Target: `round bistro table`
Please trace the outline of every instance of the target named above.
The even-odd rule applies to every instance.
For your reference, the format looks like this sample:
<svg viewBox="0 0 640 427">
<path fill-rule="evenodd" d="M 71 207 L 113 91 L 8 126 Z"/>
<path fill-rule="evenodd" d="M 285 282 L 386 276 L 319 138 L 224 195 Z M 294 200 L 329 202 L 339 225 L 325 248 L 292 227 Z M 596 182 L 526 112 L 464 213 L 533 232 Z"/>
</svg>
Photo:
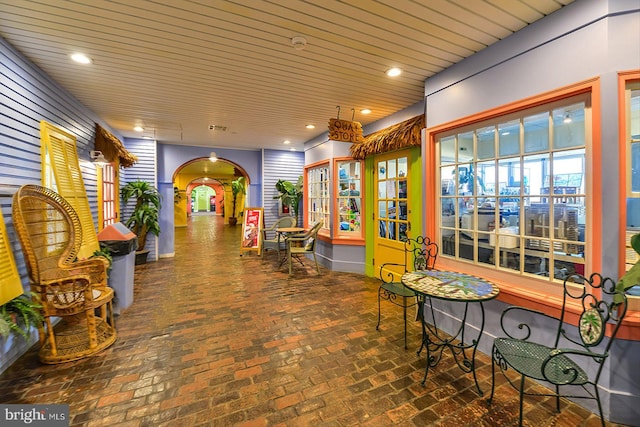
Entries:
<svg viewBox="0 0 640 427">
<path fill-rule="evenodd" d="M 427 361 L 422 385 L 425 385 L 428 372 L 430 367 L 435 367 L 440 360 L 445 349 L 449 349 L 453 355 L 457 365 L 466 373 L 472 373 L 479 395 L 483 394 L 478 383 L 475 371 L 475 357 L 479 340 L 483 333 L 485 318 L 483 302 L 496 298 L 499 293 L 499 288 L 494 284 L 484 279 L 463 273 L 440 270 L 425 270 L 406 273 L 402 276 L 402 283 L 418 295 L 419 309 L 419 315 L 422 326 L 422 343 L 417 355 L 426 347 Z M 464 312 L 458 330 L 451 336 L 438 330 L 431 301 L 432 298 L 448 301 L 464 303 Z M 469 304 L 479 304 L 481 313 L 481 321 L 480 328 L 477 338 L 465 341 L 465 333 Z M 432 324 L 426 321 L 424 311 L 426 300 L 429 300 Z"/>
</svg>

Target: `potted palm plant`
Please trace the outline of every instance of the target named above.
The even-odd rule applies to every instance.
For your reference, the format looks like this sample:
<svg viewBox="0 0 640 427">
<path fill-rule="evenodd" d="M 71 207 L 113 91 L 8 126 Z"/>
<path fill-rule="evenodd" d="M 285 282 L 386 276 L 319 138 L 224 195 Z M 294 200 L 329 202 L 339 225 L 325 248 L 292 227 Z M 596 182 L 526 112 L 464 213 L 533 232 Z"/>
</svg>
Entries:
<svg viewBox="0 0 640 427">
<path fill-rule="evenodd" d="M 237 198 L 239 194 L 246 194 L 245 185 L 243 176 L 241 176 L 231 182 L 232 200 L 232 214 L 229 218 L 229 225 L 237 225 L 236 208 Z"/>
<path fill-rule="evenodd" d="M 157 189 L 145 181 L 138 180 L 127 183 L 121 190 L 121 200 L 123 204 L 132 198 L 135 200 L 135 206 L 131 215 L 125 224 L 138 237 L 138 244 L 136 252 L 136 264 L 144 263 L 149 252 L 150 251 L 145 249 L 148 233 L 158 236 L 160 232 L 159 217 L 159 210 L 161 206 L 161 196 Z"/>
<path fill-rule="evenodd" d="M 296 184 L 285 180 L 280 180 L 274 185 L 280 194 L 273 197 L 275 199 L 280 199 L 283 206 L 287 206 L 291 207 L 293 214 L 297 220 L 300 207 L 300 203 L 303 198 L 303 176 L 299 176 Z"/>
</svg>

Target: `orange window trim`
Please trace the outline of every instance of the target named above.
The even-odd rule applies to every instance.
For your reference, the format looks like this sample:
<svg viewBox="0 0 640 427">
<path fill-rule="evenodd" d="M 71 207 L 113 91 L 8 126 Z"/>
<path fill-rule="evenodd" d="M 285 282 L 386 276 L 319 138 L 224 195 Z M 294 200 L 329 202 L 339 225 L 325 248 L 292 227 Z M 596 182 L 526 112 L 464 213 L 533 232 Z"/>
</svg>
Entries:
<svg viewBox="0 0 640 427">
<path fill-rule="evenodd" d="M 593 170 L 590 195 L 587 208 L 594 212 L 593 206 L 602 206 L 602 183 L 598 177 L 602 176 L 601 156 L 592 155 L 601 151 L 601 100 L 600 81 L 598 77 L 521 100 L 427 129 L 426 134 L 427 145 L 425 152 L 425 188 L 427 201 L 426 210 L 426 230 L 428 235 L 436 237 L 436 180 L 435 173 L 437 169 L 435 148 L 437 135 L 456 128 L 564 99 L 569 97 L 586 93 L 591 93 L 591 145 L 587 147 L 587 155 Z M 503 302 L 537 310 L 552 316 L 558 315 L 562 301 L 557 288 L 555 294 L 547 289 L 539 290 L 540 282 L 532 278 L 517 276 L 517 283 L 514 283 L 514 274 L 508 273 L 458 261 L 443 259 L 438 260 L 438 268 L 447 268 L 480 276 L 492 281 L 500 287 L 501 291 L 497 299 Z M 602 231 L 600 218 L 592 218 L 590 225 L 591 251 L 589 257 L 590 271 L 601 271 L 601 263 Z M 640 340 L 640 312 L 628 312 L 618 332 L 618 337 L 622 339 Z M 578 310 L 571 307 L 568 323 L 574 325 L 578 323 Z M 635 72 L 624 76 L 640 74 Z"/>
<path fill-rule="evenodd" d="M 618 119 L 619 151 L 620 155 L 618 168 L 619 174 L 618 178 L 619 182 L 619 212 L 626 212 L 627 186 L 627 139 L 626 141 L 627 133 L 626 99 L 625 94 L 627 84 L 633 81 L 640 80 L 640 70 L 635 70 L 618 73 Z M 620 244 L 618 258 L 620 261 L 618 267 L 618 273 L 620 278 L 625 272 L 625 249 L 624 244 Z M 624 240 L 626 233 L 626 225 L 627 221 L 626 216 L 620 219 L 618 223 L 619 228 L 618 233 L 619 238 Z"/>
</svg>

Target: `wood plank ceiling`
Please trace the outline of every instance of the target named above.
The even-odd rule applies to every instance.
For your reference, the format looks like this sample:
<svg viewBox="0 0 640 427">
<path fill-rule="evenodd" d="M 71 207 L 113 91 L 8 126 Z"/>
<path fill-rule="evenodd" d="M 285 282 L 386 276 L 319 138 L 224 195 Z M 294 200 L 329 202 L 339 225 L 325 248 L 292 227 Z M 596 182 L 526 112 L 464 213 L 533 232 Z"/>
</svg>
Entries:
<svg viewBox="0 0 640 427">
<path fill-rule="evenodd" d="M 114 0 L 0 0 L 0 35 L 124 136 L 140 137 L 132 128 L 139 123 L 145 128 L 144 134 L 166 143 L 235 148 L 286 148 L 282 142 L 289 139 L 291 146 L 301 150 L 303 142 L 326 132 L 328 120 L 335 117 L 340 106 L 340 118 L 350 120 L 353 114 L 364 126 L 422 100 L 424 80 L 573 1 L 569 0 Z M 89 66 L 70 62 L 69 55 L 79 50 L 94 60 Z M 393 66 L 404 70 L 401 76 L 391 79 L 383 73 Z M 307 42 L 303 50 L 294 49 L 291 39 L 303 36 Z M 368 116 L 359 113 L 364 107 L 373 110 Z M 227 130 L 210 130 L 212 124 Z M 305 129 L 307 124 L 314 124 L 316 129 Z"/>
</svg>

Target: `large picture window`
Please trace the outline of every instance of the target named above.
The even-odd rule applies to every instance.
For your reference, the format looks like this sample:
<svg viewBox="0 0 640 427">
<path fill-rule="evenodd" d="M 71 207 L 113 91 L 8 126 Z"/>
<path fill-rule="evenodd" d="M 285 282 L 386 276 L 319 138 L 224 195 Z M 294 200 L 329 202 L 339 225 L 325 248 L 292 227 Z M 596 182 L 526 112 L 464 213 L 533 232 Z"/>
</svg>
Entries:
<svg viewBox="0 0 640 427">
<path fill-rule="evenodd" d="M 626 130 L 625 134 L 627 167 L 626 168 L 626 186 L 627 190 L 626 209 L 626 246 L 625 257 L 626 269 L 628 269 L 637 262 L 638 256 L 630 245 L 630 237 L 634 234 L 640 232 L 640 81 L 634 80 L 626 83 L 625 94 L 625 104 Z"/>
<path fill-rule="evenodd" d="M 329 163 L 308 168 L 306 172 L 307 176 L 307 192 L 308 196 L 307 211 L 308 224 L 313 224 L 319 221 L 323 221 L 322 229 L 328 230 L 330 227 L 330 193 L 329 195 L 330 182 Z"/>
<path fill-rule="evenodd" d="M 117 222 L 118 208 L 118 190 L 119 186 L 117 173 L 118 169 L 116 163 L 109 163 L 103 167 L 99 173 L 101 185 L 100 189 L 99 198 L 101 202 L 101 208 L 99 212 L 100 216 L 100 230 L 116 222 Z"/>
<path fill-rule="evenodd" d="M 363 234 L 362 221 L 363 217 L 362 188 L 362 162 L 358 160 L 345 160 L 343 161 L 336 161 L 335 169 L 338 174 L 336 194 L 337 217 L 338 221 L 337 228 L 335 235 L 342 237 L 362 238 Z"/>
<path fill-rule="evenodd" d="M 442 256 L 462 261 L 560 281 L 573 272 L 584 272 L 587 218 L 586 181 L 586 152 L 589 123 L 589 96 L 582 95 L 577 97 L 508 115 L 450 131 L 437 136 L 439 169 L 439 234 Z"/>
</svg>

